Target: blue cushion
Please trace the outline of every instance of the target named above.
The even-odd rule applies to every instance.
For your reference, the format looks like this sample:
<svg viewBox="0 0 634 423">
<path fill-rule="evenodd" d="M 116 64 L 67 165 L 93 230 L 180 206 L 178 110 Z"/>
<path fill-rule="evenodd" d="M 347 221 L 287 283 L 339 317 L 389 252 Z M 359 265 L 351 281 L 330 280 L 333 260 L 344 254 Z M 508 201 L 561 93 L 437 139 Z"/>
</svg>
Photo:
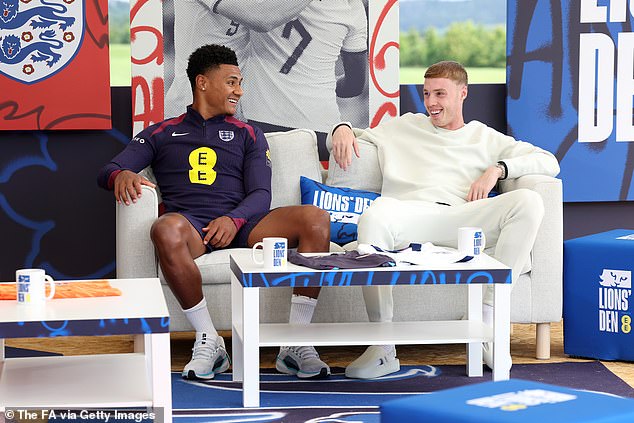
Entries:
<svg viewBox="0 0 634 423">
<path fill-rule="evenodd" d="M 341 245 L 351 242 L 357 239 L 357 224 L 360 216 L 380 194 L 372 192 L 340 187 L 332 187 L 302 176 L 300 180 L 301 196 L 302 204 L 311 204 L 329 212 L 331 221 L 331 241 Z"/>
</svg>

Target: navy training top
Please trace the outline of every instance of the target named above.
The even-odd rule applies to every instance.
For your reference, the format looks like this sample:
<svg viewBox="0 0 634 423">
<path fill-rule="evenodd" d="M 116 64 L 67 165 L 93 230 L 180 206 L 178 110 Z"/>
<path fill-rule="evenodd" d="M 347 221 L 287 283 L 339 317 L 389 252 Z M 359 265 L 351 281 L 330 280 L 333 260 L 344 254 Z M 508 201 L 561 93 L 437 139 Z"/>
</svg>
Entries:
<svg viewBox="0 0 634 423">
<path fill-rule="evenodd" d="M 146 128 L 133 138 L 126 148 L 99 171 L 98 184 L 103 188 L 112 190 L 117 171 L 124 170 L 139 172 L 147 166 L 151 166 L 160 189 L 166 212 L 176 212 L 185 216 L 199 232 L 212 220 L 221 216 L 227 216 L 233 219 L 239 229 L 252 217 L 270 210 L 271 194 L 271 164 L 268 144 L 261 130 L 230 116 L 220 115 L 204 120 L 200 114 L 189 106 L 186 113 L 176 118 L 169 119 Z"/>
</svg>

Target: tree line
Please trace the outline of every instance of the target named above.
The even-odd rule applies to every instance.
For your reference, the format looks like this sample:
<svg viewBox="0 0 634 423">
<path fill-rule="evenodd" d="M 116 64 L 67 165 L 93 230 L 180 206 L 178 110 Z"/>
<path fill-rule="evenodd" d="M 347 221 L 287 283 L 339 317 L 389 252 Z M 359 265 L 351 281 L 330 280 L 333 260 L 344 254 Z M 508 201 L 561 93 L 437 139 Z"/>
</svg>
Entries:
<svg viewBox="0 0 634 423">
<path fill-rule="evenodd" d="M 412 28 L 406 32 L 400 31 L 400 65 L 404 67 L 426 67 L 441 60 L 455 60 L 467 67 L 506 67 L 506 30 L 504 25 L 488 26 L 474 24 L 471 20 L 463 22 L 455 22 L 442 31 L 433 26 L 423 31 Z M 110 44 L 130 44 L 129 21 L 129 6 L 124 3 L 113 2 L 110 8 Z"/>
<path fill-rule="evenodd" d="M 475 24 L 471 21 L 452 23 L 442 34 L 438 29 L 432 27 L 422 32 L 415 29 L 411 29 L 400 34 L 400 66 L 405 67 L 425 67 L 442 60 L 455 60 L 467 67 L 504 67 L 506 63 L 506 31 L 504 25 L 489 27 Z"/>
<path fill-rule="evenodd" d="M 130 26 L 129 22 L 130 6 L 128 2 L 112 1 L 109 4 L 109 28 L 110 44 L 130 44 Z"/>
</svg>

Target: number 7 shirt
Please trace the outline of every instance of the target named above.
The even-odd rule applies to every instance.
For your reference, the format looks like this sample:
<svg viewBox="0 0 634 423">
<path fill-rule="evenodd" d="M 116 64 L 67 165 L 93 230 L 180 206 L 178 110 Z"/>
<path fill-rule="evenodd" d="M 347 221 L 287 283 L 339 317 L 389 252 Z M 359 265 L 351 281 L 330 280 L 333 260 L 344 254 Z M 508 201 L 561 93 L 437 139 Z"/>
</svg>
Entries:
<svg viewBox="0 0 634 423">
<path fill-rule="evenodd" d="M 353 53 L 367 51 L 367 20 L 362 0 L 326 1 L 312 1 L 294 20 L 266 32 L 250 32 L 251 53 L 243 82 L 244 94 L 241 100 L 244 116 L 249 119 L 294 128 L 307 128 L 327 133 L 332 124 L 341 120 L 335 92 L 337 80 L 335 66 L 342 50 Z"/>
<path fill-rule="evenodd" d="M 99 186 L 112 190 L 117 171 L 126 170 L 137 172 L 151 165 L 162 195 L 165 212 L 176 212 L 185 216 L 199 232 L 213 219 L 222 216 L 231 217 L 239 228 L 252 217 L 269 211 L 271 199 L 271 165 L 268 144 L 261 130 L 229 116 L 221 115 L 205 120 L 197 111 L 188 106 L 187 113 L 148 127 L 131 140 L 127 147 L 100 171 L 98 178 Z"/>
</svg>

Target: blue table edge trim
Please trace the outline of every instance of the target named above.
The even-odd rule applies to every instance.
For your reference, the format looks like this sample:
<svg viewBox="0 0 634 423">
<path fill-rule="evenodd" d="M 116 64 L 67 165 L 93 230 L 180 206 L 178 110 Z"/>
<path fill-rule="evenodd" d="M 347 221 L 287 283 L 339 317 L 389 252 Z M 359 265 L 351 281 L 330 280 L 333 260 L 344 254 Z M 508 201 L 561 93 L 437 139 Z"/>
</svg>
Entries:
<svg viewBox="0 0 634 423">
<path fill-rule="evenodd" d="M 138 318 L 100 319 L 69 320 L 14 322 L 0 322 L 0 339 L 34 337 L 81 336 L 97 336 L 162 333 L 169 333 L 169 316 L 164 317 Z"/>
<path fill-rule="evenodd" d="M 442 270 L 438 271 L 428 270 L 410 270 L 399 268 L 399 270 L 385 271 L 375 271 L 368 269 L 344 269 L 324 271 L 311 269 L 299 272 L 260 272 L 246 273 L 242 271 L 232 256 L 230 256 L 230 267 L 233 274 L 243 287 L 260 287 L 264 288 L 281 287 L 298 287 L 359 286 L 402 285 L 454 285 L 477 284 L 511 284 L 511 269 L 473 270 Z"/>
</svg>

